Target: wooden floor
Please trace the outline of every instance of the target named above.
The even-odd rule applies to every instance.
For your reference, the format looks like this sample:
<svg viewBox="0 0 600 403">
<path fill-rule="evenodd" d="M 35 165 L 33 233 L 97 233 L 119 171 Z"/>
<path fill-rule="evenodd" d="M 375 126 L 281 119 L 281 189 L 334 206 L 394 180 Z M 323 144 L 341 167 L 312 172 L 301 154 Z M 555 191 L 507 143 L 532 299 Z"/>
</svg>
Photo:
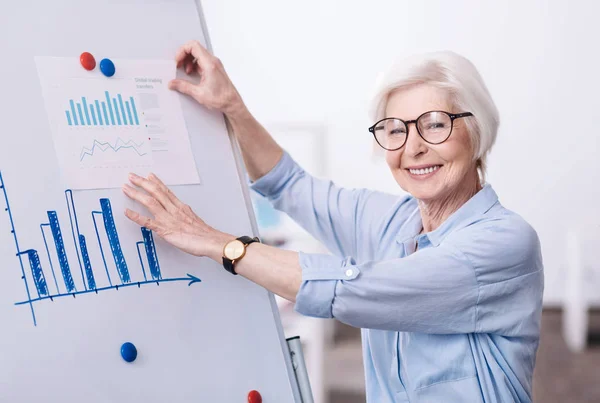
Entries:
<svg viewBox="0 0 600 403">
<path fill-rule="evenodd" d="M 567 348 L 561 334 L 561 312 L 556 310 L 547 310 L 543 312 L 542 323 L 542 331 L 540 345 L 537 356 L 537 363 L 534 375 L 534 403 L 600 403 L 600 312 L 595 312 L 591 315 L 589 345 L 585 352 L 578 354 L 571 353 Z M 330 374 L 338 369 L 343 368 L 343 379 L 351 379 L 355 385 L 362 376 L 362 368 L 360 362 L 360 354 L 359 331 L 341 324 L 336 332 L 336 344 L 344 346 L 339 353 L 332 355 L 328 370 Z M 359 390 L 348 388 L 340 384 L 337 391 L 330 393 L 330 403 L 365 403 L 364 384 L 359 386 Z"/>
</svg>

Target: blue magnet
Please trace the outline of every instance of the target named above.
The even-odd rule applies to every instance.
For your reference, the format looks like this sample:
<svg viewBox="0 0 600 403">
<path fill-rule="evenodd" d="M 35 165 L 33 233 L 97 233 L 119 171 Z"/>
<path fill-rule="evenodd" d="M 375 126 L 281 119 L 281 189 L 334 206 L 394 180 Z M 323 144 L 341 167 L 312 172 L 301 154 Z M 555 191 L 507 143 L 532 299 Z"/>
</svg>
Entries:
<svg viewBox="0 0 600 403">
<path fill-rule="evenodd" d="M 127 362 L 132 362 L 136 359 L 137 355 L 137 350 L 135 346 L 131 343 L 129 342 L 125 342 L 121 347 L 121 355 L 123 359 Z"/>
<path fill-rule="evenodd" d="M 101 60 L 100 65 L 100 69 L 103 74 L 108 77 L 112 77 L 115 73 L 115 67 L 113 62 L 109 59 L 106 58 Z"/>
</svg>

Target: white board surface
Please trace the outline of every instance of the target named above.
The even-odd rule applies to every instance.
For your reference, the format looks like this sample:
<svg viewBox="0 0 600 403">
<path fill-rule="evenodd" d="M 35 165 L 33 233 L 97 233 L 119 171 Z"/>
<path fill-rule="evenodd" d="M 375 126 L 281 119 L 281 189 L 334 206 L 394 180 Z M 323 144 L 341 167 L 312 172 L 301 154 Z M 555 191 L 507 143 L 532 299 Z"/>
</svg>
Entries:
<svg viewBox="0 0 600 403">
<path fill-rule="evenodd" d="M 68 191 L 63 179 L 35 61 L 36 57 L 78 58 L 85 50 L 99 59 L 128 60 L 172 60 L 178 47 L 193 38 L 207 45 L 199 6 L 192 0 L 162 1 L 134 0 L 104 1 L 61 0 L 39 1 L 3 3 L 0 14 L 0 47 L 4 61 L 0 66 L 3 85 L 0 94 L 0 186 L 0 316 L 2 323 L 0 341 L 0 402 L 243 402 L 251 389 L 259 390 L 265 402 L 292 402 L 297 393 L 291 382 L 293 374 L 272 294 L 242 278 L 232 276 L 214 261 L 187 256 L 124 218 L 125 207 L 141 209 L 126 199 L 118 188 Z M 221 114 L 208 111 L 183 96 L 180 101 L 200 184 L 172 186 L 174 192 L 212 226 L 235 235 L 252 234 L 254 225 L 244 180 Z M 122 343 L 132 342 L 139 352 L 136 360 L 129 364 L 119 355 Z"/>
</svg>

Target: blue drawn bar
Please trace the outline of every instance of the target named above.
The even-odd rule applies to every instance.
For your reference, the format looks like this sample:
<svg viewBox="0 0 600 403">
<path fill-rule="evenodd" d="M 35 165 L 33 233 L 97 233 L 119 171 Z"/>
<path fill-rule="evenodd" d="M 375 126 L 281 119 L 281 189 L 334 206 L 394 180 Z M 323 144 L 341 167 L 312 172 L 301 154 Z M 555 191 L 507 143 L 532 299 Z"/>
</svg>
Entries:
<svg viewBox="0 0 600 403">
<path fill-rule="evenodd" d="M 96 127 L 97 126 L 97 122 L 95 113 L 93 105 L 90 105 L 90 109 L 93 123 Z"/>
<path fill-rule="evenodd" d="M 64 243 L 56 211 L 48 211 L 47 213 L 49 220 L 50 228 L 51 228 L 61 269 L 67 292 L 76 291 L 75 285 L 71 273 L 64 245 Z"/>
<path fill-rule="evenodd" d="M 116 120 L 117 118 L 117 124 L 120 125 L 121 125 L 121 120 L 120 115 L 118 109 L 117 102 L 115 98 L 113 98 L 113 106 L 115 110 Z"/>
<path fill-rule="evenodd" d="M 83 97 L 81 98 L 84 112 L 86 117 L 87 125 L 91 125 L 92 124 L 90 120 L 87 103 L 85 97 Z"/>
<path fill-rule="evenodd" d="M 131 111 L 129 103 L 129 101 L 125 101 L 125 103 L 129 119 L 130 125 L 133 125 L 133 120 Z"/>
<path fill-rule="evenodd" d="M 75 126 L 76 125 L 78 125 L 78 121 L 75 109 L 74 101 L 72 100 L 70 100 L 71 114 L 73 118 Z"/>
<path fill-rule="evenodd" d="M 105 121 L 107 126 L 110 125 L 108 116 L 107 112 L 106 103 L 104 102 L 100 102 L 102 103 L 102 107 Z"/>
<path fill-rule="evenodd" d="M 79 230 L 77 218 L 72 192 L 69 188 L 65 192 L 65 196 L 67 204 L 70 223 L 70 225 L 72 232 L 73 242 L 76 250 L 77 256 L 77 261 L 79 265 L 82 279 L 85 289 L 87 289 L 83 269 L 78 243 Z M 76 226 L 77 234 L 76 236 L 75 228 Z M 74 226 L 74 220 L 75 222 L 75 227 Z"/>
<path fill-rule="evenodd" d="M 25 275 L 25 271 L 22 259 L 20 255 L 20 249 L 17 235 L 8 198 L 6 187 L 2 176 L 2 172 L 0 170 L 0 187 L 3 191 L 6 205 L 6 210 L 8 214 L 11 226 L 11 231 L 15 244 L 16 251 L 18 256 L 22 274 L 22 278 L 24 282 L 27 295 L 27 301 L 23 301 L 22 304 L 29 303 L 33 321 L 35 327 L 37 324 L 35 313 L 33 306 L 27 278 Z"/>
<path fill-rule="evenodd" d="M 59 293 L 60 291 L 56 277 L 54 268 L 47 241 L 44 230 L 44 227 L 48 227 L 51 225 L 47 224 L 40 224 L 40 227 L 42 234 L 45 246 L 47 252 L 48 260 L 49 260 L 52 273 L 57 291 Z"/>
<path fill-rule="evenodd" d="M 72 126 L 72 122 L 69 111 L 65 111 L 67 120 L 68 121 L 68 125 L 71 126 Z"/>
<path fill-rule="evenodd" d="M 115 125 L 115 121 L 113 111 L 111 104 L 110 96 L 108 91 L 105 91 L 106 100 L 108 105 L 108 109 L 110 113 L 110 117 L 111 119 L 112 125 Z"/>
<path fill-rule="evenodd" d="M 81 105 L 79 103 L 75 104 L 77 105 L 78 112 L 80 119 L 81 125 L 85 125 L 85 124 L 82 111 Z"/>
<path fill-rule="evenodd" d="M 139 260 L 141 265 L 144 278 L 145 281 L 147 281 L 147 278 L 143 261 L 142 256 L 140 250 L 140 245 L 143 245 L 144 243 L 143 241 L 139 241 L 137 242 L 136 243 L 136 247 L 138 254 Z"/>
<path fill-rule="evenodd" d="M 27 251 L 29 259 L 32 272 L 38 293 L 40 296 L 48 294 L 48 290 L 46 280 L 44 274 L 42 270 L 41 265 L 38 254 L 36 250 L 29 250 Z"/>
<path fill-rule="evenodd" d="M 128 124 L 127 121 L 125 113 L 125 110 L 121 94 L 117 94 L 119 104 L 121 112 L 122 120 L 123 120 L 123 124 L 126 125 Z"/>
<path fill-rule="evenodd" d="M 47 285 L 44 274 L 42 270 L 40 261 L 36 250 L 30 249 L 18 254 L 27 254 L 28 256 L 34 282 L 36 286 L 37 291 L 39 298 L 43 295 L 48 295 L 48 290 Z"/>
<path fill-rule="evenodd" d="M 150 273 L 153 279 L 157 280 L 162 279 L 162 275 L 160 270 L 160 266 L 157 255 L 155 245 L 153 238 L 152 231 L 142 226 L 141 230 L 144 242 Z"/>
<path fill-rule="evenodd" d="M 105 228 L 111 249 L 122 283 L 129 283 L 131 280 L 125 259 L 120 244 L 117 230 L 115 224 L 111 206 L 109 199 L 104 198 L 100 200 L 101 207 Z"/>
<path fill-rule="evenodd" d="M 98 121 L 99 121 L 99 125 L 104 125 L 102 117 L 102 112 L 100 108 L 100 105 L 98 100 L 95 100 L 95 105 L 97 113 Z"/>
<path fill-rule="evenodd" d="M 106 272 L 109 283 L 112 287 L 112 282 L 108 269 L 105 256 L 100 237 L 96 220 L 96 215 L 102 215 L 102 211 L 93 211 L 92 214 L 93 221 L 96 234 L 102 258 Z"/>
<path fill-rule="evenodd" d="M 138 125 L 139 125 L 139 122 L 137 112 L 134 101 L 134 98 L 132 97 L 130 97 L 131 105 L 133 112 L 133 113 L 135 120 L 135 124 Z"/>
<path fill-rule="evenodd" d="M 90 289 L 96 289 L 96 285 L 94 275 L 92 269 L 86 242 L 84 235 L 79 235 L 79 242 L 81 250 L 82 258 L 84 263 L 86 276 L 89 288 Z"/>
</svg>

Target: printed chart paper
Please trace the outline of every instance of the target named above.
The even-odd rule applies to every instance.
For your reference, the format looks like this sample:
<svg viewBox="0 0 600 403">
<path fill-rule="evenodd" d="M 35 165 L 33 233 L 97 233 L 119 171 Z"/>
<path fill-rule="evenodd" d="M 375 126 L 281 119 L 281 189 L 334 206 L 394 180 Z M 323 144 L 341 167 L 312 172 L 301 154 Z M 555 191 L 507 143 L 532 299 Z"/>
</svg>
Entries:
<svg viewBox="0 0 600 403">
<path fill-rule="evenodd" d="M 168 185 L 196 184 L 200 182 L 180 104 L 178 94 L 168 89 L 168 82 L 175 77 L 176 67 L 174 61 L 150 60 L 113 60 L 117 71 L 113 77 L 105 77 L 98 69 L 87 71 L 81 65 L 78 58 L 37 57 L 36 61 L 47 112 L 51 127 L 56 154 L 65 186 L 72 189 L 118 188 L 128 181 L 127 176 L 130 171 L 145 176 L 152 171 Z"/>
</svg>

